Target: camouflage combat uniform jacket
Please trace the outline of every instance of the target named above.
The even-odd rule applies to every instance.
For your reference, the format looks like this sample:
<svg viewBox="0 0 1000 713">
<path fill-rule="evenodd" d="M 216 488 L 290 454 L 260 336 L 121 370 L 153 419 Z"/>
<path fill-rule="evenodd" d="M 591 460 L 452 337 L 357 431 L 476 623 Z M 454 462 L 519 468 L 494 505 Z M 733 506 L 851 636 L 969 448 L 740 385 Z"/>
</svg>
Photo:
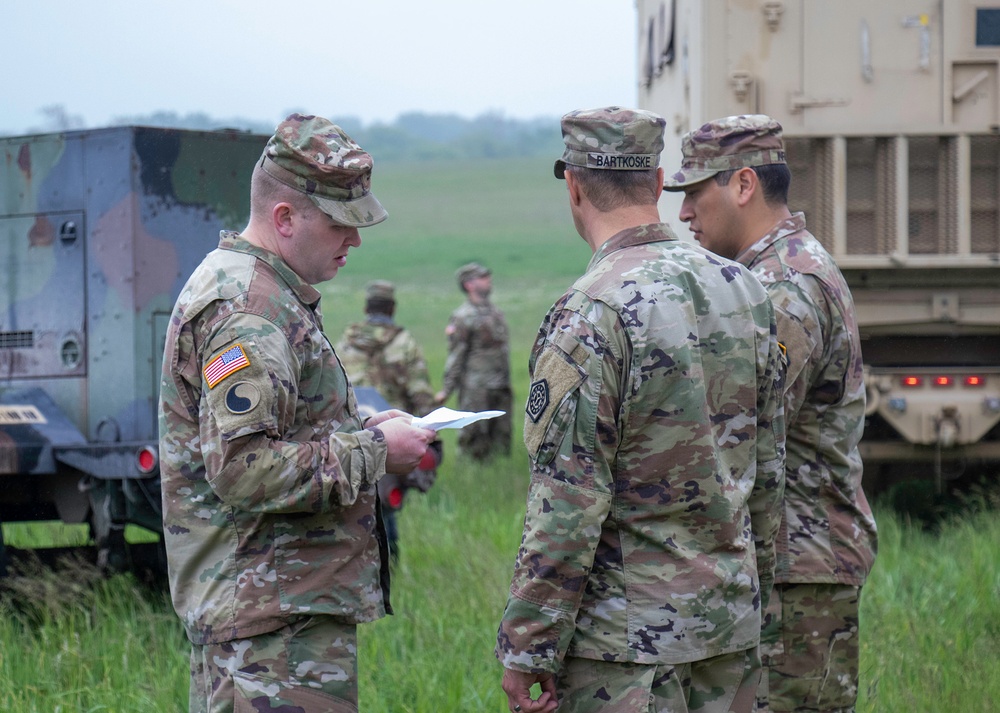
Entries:
<svg viewBox="0 0 1000 713">
<path fill-rule="evenodd" d="M 740 266 L 678 241 L 666 224 L 650 224 L 620 232 L 598 249 L 582 278 L 548 311 L 530 356 L 531 383 L 523 435 L 532 465 L 523 536 L 495 652 L 504 667 L 531 672 L 556 671 L 565 655 L 609 661 L 666 664 L 689 662 L 755 647 L 760 639 L 762 600 L 770 592 L 783 479 L 782 365 L 772 309 L 763 288 Z"/>
<path fill-rule="evenodd" d="M 417 416 L 426 415 L 433 408 L 434 396 L 422 350 L 410 333 L 387 316 L 371 315 L 365 322 L 350 324 L 335 348 L 352 384 L 356 386 L 370 386 L 376 388 L 390 405 Z"/>
<path fill-rule="evenodd" d="M 863 584 L 873 564 L 877 545 L 876 524 L 861 485 L 862 465 L 858 444 L 863 432 L 865 413 L 865 390 L 861 349 L 852 297 L 842 274 L 821 244 L 806 230 L 804 215 L 799 212 L 775 226 L 768 234 L 736 258 L 750 269 L 767 289 L 776 313 L 779 339 L 787 348 L 787 371 L 784 403 L 787 438 L 784 515 L 777 543 L 776 582 Z"/>
<path fill-rule="evenodd" d="M 510 388 L 508 341 L 508 328 L 502 312 L 491 304 L 475 305 L 468 300 L 453 312 L 446 330 L 449 348 L 444 371 L 443 390 L 447 396 L 457 390 L 459 394 L 459 408 L 465 408 L 462 396 L 477 391 Z"/>
<path fill-rule="evenodd" d="M 164 532 L 173 604 L 193 644 L 216 643 L 272 631 L 301 616 L 330 614 L 357 622 L 375 619 L 385 614 L 384 591 L 380 585 L 381 556 L 376 530 L 375 482 L 385 468 L 386 446 L 373 431 L 362 430 L 353 391 L 321 327 L 318 293 L 275 255 L 249 244 L 236 233 L 223 232 L 218 249 L 209 254 L 183 287 L 170 320 L 164 357 L 160 407 L 160 446 Z"/>
</svg>

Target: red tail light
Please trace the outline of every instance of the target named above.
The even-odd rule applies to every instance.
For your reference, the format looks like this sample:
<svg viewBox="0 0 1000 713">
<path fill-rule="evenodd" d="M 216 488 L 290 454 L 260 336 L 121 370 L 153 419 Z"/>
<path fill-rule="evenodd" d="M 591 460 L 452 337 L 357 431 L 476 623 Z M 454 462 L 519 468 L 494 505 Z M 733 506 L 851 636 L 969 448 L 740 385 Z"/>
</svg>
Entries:
<svg viewBox="0 0 1000 713">
<path fill-rule="evenodd" d="M 953 386 L 953 381 L 952 377 L 948 376 L 936 376 L 933 380 L 934 386 L 941 387 Z"/>
<path fill-rule="evenodd" d="M 923 378 L 919 376 L 904 376 L 901 380 L 902 386 L 907 387 L 920 387 L 923 383 Z"/>
<path fill-rule="evenodd" d="M 981 376 L 974 375 L 970 375 L 965 377 L 964 382 L 966 386 L 975 387 L 981 387 L 985 385 L 985 378 Z"/>
<path fill-rule="evenodd" d="M 158 463 L 158 454 L 155 449 L 149 446 L 145 446 L 136 453 L 136 465 L 139 471 L 144 474 L 151 473 L 156 467 Z"/>
</svg>

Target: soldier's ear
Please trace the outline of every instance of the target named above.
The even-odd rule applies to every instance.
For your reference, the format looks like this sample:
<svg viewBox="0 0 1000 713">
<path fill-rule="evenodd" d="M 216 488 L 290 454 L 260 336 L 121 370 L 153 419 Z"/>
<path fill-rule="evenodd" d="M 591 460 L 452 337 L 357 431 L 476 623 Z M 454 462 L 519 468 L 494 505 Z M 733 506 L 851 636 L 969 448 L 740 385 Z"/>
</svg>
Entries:
<svg viewBox="0 0 1000 713">
<path fill-rule="evenodd" d="M 743 206 L 749 203 L 752 198 L 760 191 L 759 179 L 756 173 L 752 168 L 745 167 L 738 170 L 730 181 L 729 186 L 736 190 L 736 198 L 738 205 Z"/>
<path fill-rule="evenodd" d="M 571 205 L 575 206 L 579 206 L 585 194 L 583 192 L 580 185 L 570 169 L 565 172 L 565 180 Z"/>
<path fill-rule="evenodd" d="M 285 202 L 280 202 L 273 205 L 271 215 L 274 230 L 283 237 L 291 237 L 293 233 L 293 219 L 295 215 L 294 207 L 290 204 Z"/>
</svg>

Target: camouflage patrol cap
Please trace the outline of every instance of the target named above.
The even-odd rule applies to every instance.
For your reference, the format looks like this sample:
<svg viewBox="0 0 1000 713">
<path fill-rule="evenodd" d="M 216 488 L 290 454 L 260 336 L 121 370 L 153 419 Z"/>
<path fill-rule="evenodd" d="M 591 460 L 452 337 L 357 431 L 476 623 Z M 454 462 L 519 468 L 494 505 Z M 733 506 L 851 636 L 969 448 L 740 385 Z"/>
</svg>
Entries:
<svg viewBox="0 0 1000 713">
<path fill-rule="evenodd" d="M 456 273 L 457 282 L 459 287 L 464 290 L 464 283 L 469 280 L 479 277 L 483 277 L 491 275 L 491 270 L 476 262 L 472 262 L 465 265 L 458 269 Z"/>
<path fill-rule="evenodd" d="M 280 182 L 308 195 L 317 207 L 339 224 L 356 227 L 376 225 L 387 217 L 386 211 L 370 190 L 373 159 L 339 127 L 324 118 L 310 115 L 292 114 L 279 124 L 265 147 L 260 164 L 264 171 Z"/>
<path fill-rule="evenodd" d="M 768 116 L 759 114 L 732 116 L 712 121 L 686 134 L 682 139 L 682 165 L 679 171 L 665 179 L 664 190 L 679 191 L 690 185 L 703 181 L 721 172 L 747 167 L 786 163 L 781 124 Z"/>
<path fill-rule="evenodd" d="M 366 288 L 366 300 L 379 300 L 391 302 L 395 302 L 394 293 L 394 283 L 383 280 L 377 280 L 368 284 Z"/>
<path fill-rule="evenodd" d="M 665 119 L 649 111 L 612 107 L 572 111 L 562 116 L 561 127 L 565 149 L 562 157 L 555 162 L 554 171 L 556 178 L 563 179 L 567 165 L 598 169 L 625 170 L 649 170 L 657 168 L 660 154 L 664 148 L 663 137 Z"/>
</svg>

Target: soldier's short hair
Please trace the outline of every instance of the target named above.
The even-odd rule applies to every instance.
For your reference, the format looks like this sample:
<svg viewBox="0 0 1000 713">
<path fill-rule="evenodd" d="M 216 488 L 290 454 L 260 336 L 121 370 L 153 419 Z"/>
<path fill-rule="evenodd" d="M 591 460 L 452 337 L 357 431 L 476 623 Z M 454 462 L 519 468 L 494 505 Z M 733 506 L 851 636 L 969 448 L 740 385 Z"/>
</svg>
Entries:
<svg viewBox="0 0 1000 713">
<path fill-rule="evenodd" d="M 655 204 L 657 200 L 657 169 L 641 171 L 605 171 L 569 166 L 565 169 L 570 171 L 580 184 L 583 191 L 589 201 L 600 211 L 605 212 L 630 206 Z"/>
<path fill-rule="evenodd" d="M 768 164 L 770 165 L 755 166 L 749 167 L 756 173 L 761 186 L 765 202 L 771 205 L 786 205 L 788 201 L 788 194 L 791 181 L 791 173 L 786 164 Z M 719 186 L 727 186 L 731 178 L 739 169 L 730 169 L 714 175 L 714 179 Z"/>
<path fill-rule="evenodd" d="M 376 298 L 366 300 L 365 307 L 366 314 L 376 314 L 389 316 L 393 316 L 396 303 L 393 301 Z"/>
</svg>

